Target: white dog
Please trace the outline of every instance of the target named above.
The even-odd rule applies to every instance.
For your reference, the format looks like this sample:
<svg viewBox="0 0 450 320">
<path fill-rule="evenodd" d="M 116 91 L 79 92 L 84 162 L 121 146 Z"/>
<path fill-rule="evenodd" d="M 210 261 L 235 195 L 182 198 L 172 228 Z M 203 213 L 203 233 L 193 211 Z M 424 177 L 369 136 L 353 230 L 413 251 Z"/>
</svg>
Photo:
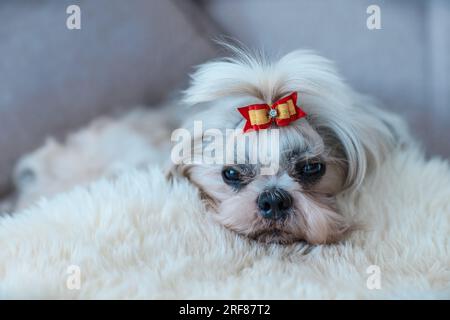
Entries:
<svg viewBox="0 0 450 320">
<path fill-rule="evenodd" d="M 331 62 L 309 51 L 294 51 L 275 61 L 270 61 L 262 55 L 254 54 L 232 47 L 233 57 L 216 60 L 201 65 L 192 76 L 191 86 L 186 90 L 184 102 L 195 107 L 185 123 L 185 127 L 192 131 L 194 121 L 202 121 L 204 131 L 193 135 L 192 145 L 202 145 L 193 149 L 194 155 L 205 152 L 204 132 L 209 129 L 219 129 L 226 135 L 230 135 L 230 129 L 238 129 L 241 136 L 248 136 L 250 145 L 264 133 L 279 129 L 279 170 L 273 175 L 261 175 L 261 163 L 250 163 L 243 161 L 236 163 L 212 164 L 185 162 L 173 165 L 170 176 L 185 176 L 200 189 L 202 195 L 211 208 L 216 219 L 225 226 L 245 236 L 265 242 L 289 243 L 304 240 L 313 244 L 336 242 L 352 229 L 353 222 L 337 209 L 336 195 L 351 196 L 357 192 L 366 175 L 377 170 L 379 164 L 391 150 L 399 144 L 403 135 L 403 124 L 397 117 L 374 106 L 373 101 L 357 93 L 342 80 Z M 242 158 L 248 160 L 248 149 Z M 203 144 L 195 143 L 202 139 Z"/>
</svg>

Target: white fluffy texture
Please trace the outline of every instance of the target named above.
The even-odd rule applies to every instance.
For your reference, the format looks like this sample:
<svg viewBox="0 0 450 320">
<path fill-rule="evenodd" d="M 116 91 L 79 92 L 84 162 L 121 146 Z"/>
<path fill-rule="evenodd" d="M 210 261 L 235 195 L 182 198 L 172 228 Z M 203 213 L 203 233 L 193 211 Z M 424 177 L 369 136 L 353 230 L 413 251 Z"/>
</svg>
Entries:
<svg viewBox="0 0 450 320">
<path fill-rule="evenodd" d="M 69 135 L 63 143 L 50 139 L 41 147 L 20 159 L 15 168 L 15 185 L 17 190 L 16 209 L 23 209 L 42 197 L 47 197 L 63 191 L 67 191 L 77 185 L 85 185 L 102 176 L 113 178 L 130 168 L 145 167 L 150 163 L 163 164 L 167 162 L 170 148 L 169 139 L 172 127 L 167 122 L 171 115 L 169 106 L 163 106 L 156 110 L 136 108 L 118 118 L 102 118 L 95 120 L 89 125 L 82 129 Z"/>
<path fill-rule="evenodd" d="M 450 170 L 448 162 L 435 159 L 426 162 L 416 150 L 403 150 L 396 153 L 381 166 L 379 177 L 370 177 L 365 181 L 361 195 L 356 201 L 342 204 L 344 210 L 356 214 L 363 226 L 342 243 L 308 248 L 301 244 L 286 246 L 260 244 L 239 236 L 212 221 L 209 213 L 205 212 L 195 189 L 184 180 L 171 187 L 158 169 L 128 172 L 114 181 L 101 180 L 87 188 L 79 188 L 43 202 L 12 217 L 5 217 L 0 219 L 0 298 L 227 298 L 275 299 L 282 298 L 450 298 Z M 381 290 L 369 290 L 366 286 L 368 275 L 365 270 L 374 263 L 381 268 Z M 66 289 L 67 269 L 69 265 L 81 266 L 81 290 Z"/>
</svg>

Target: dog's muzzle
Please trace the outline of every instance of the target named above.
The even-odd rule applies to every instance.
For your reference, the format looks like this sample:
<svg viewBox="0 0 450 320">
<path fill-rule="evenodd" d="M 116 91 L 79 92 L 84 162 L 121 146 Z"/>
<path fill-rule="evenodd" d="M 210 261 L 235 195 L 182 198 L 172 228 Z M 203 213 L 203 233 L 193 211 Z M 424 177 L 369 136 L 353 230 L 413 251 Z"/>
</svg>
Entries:
<svg viewBox="0 0 450 320">
<path fill-rule="evenodd" d="M 289 210 L 292 206 L 292 198 L 288 192 L 282 189 L 278 188 L 272 188 L 264 191 L 258 196 L 257 200 L 257 204 L 260 211 L 261 216 L 266 219 L 277 220 L 284 219 L 289 214 Z"/>
</svg>

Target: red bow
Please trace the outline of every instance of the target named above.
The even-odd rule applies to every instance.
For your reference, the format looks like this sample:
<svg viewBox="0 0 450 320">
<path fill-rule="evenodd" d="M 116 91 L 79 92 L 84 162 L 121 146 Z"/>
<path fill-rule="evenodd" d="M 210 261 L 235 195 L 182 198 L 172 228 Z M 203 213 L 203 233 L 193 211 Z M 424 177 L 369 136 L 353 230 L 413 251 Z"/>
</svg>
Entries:
<svg viewBox="0 0 450 320">
<path fill-rule="evenodd" d="M 306 116 L 305 112 L 297 106 L 297 92 L 293 92 L 293 93 L 277 101 L 270 106 L 267 104 L 256 104 L 238 108 L 238 110 L 246 120 L 247 120 L 243 130 L 244 133 L 250 130 L 254 130 L 256 131 L 269 128 L 273 122 L 274 123 L 279 126 L 286 126 L 292 122 Z"/>
</svg>

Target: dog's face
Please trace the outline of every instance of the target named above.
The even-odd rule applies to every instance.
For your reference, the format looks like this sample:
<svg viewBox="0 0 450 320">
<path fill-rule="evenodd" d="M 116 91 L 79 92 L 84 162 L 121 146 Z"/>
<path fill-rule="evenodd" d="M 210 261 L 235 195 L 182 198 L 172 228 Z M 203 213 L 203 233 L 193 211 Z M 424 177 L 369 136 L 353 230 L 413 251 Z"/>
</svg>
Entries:
<svg viewBox="0 0 450 320">
<path fill-rule="evenodd" d="M 249 150 L 235 163 L 216 164 L 192 163 L 175 165 L 172 171 L 186 177 L 198 187 L 212 210 L 215 218 L 226 227 L 251 238 L 266 242 L 290 243 L 303 240 L 313 244 L 328 243 L 340 240 L 353 223 L 337 208 L 336 197 L 342 190 L 356 190 L 370 169 L 375 169 L 382 157 L 393 145 L 394 137 L 392 129 L 391 116 L 379 110 L 375 111 L 366 108 L 365 101 L 341 81 L 327 60 L 308 53 L 294 52 L 271 64 L 263 63 L 248 56 L 206 64 L 194 74 L 192 86 L 187 90 L 186 100 L 189 104 L 201 106 L 202 111 L 194 114 L 185 122 L 188 128 L 194 119 L 201 121 L 207 129 L 212 128 L 225 133 L 225 129 L 242 129 L 245 122 L 235 108 L 254 103 L 272 103 L 290 92 L 298 92 L 302 108 L 309 115 L 285 127 L 273 126 L 265 131 L 279 130 L 277 149 L 271 151 L 276 153 L 277 169 L 273 174 L 263 174 L 263 164 L 248 161 Z M 259 132 L 248 137 L 248 145 L 258 143 Z M 193 137 L 193 141 L 205 139 L 203 133 Z M 204 152 L 204 146 L 193 150 L 194 154 Z"/>
<path fill-rule="evenodd" d="M 262 174 L 262 164 L 242 163 L 218 165 L 195 165 L 187 166 L 184 173 L 199 189 L 214 211 L 214 217 L 225 226 L 239 233 L 260 241 L 267 242 L 289 243 L 300 240 L 305 240 L 310 243 L 324 243 L 338 240 L 350 226 L 342 215 L 337 212 L 335 197 L 345 186 L 346 171 L 345 162 L 338 158 L 333 146 L 327 146 L 321 136 L 305 122 L 300 131 L 290 130 L 295 139 L 290 139 L 298 143 L 273 151 L 281 153 L 277 157 L 279 164 L 277 172 L 273 174 Z M 249 144 L 256 143 L 250 139 Z"/>
</svg>

